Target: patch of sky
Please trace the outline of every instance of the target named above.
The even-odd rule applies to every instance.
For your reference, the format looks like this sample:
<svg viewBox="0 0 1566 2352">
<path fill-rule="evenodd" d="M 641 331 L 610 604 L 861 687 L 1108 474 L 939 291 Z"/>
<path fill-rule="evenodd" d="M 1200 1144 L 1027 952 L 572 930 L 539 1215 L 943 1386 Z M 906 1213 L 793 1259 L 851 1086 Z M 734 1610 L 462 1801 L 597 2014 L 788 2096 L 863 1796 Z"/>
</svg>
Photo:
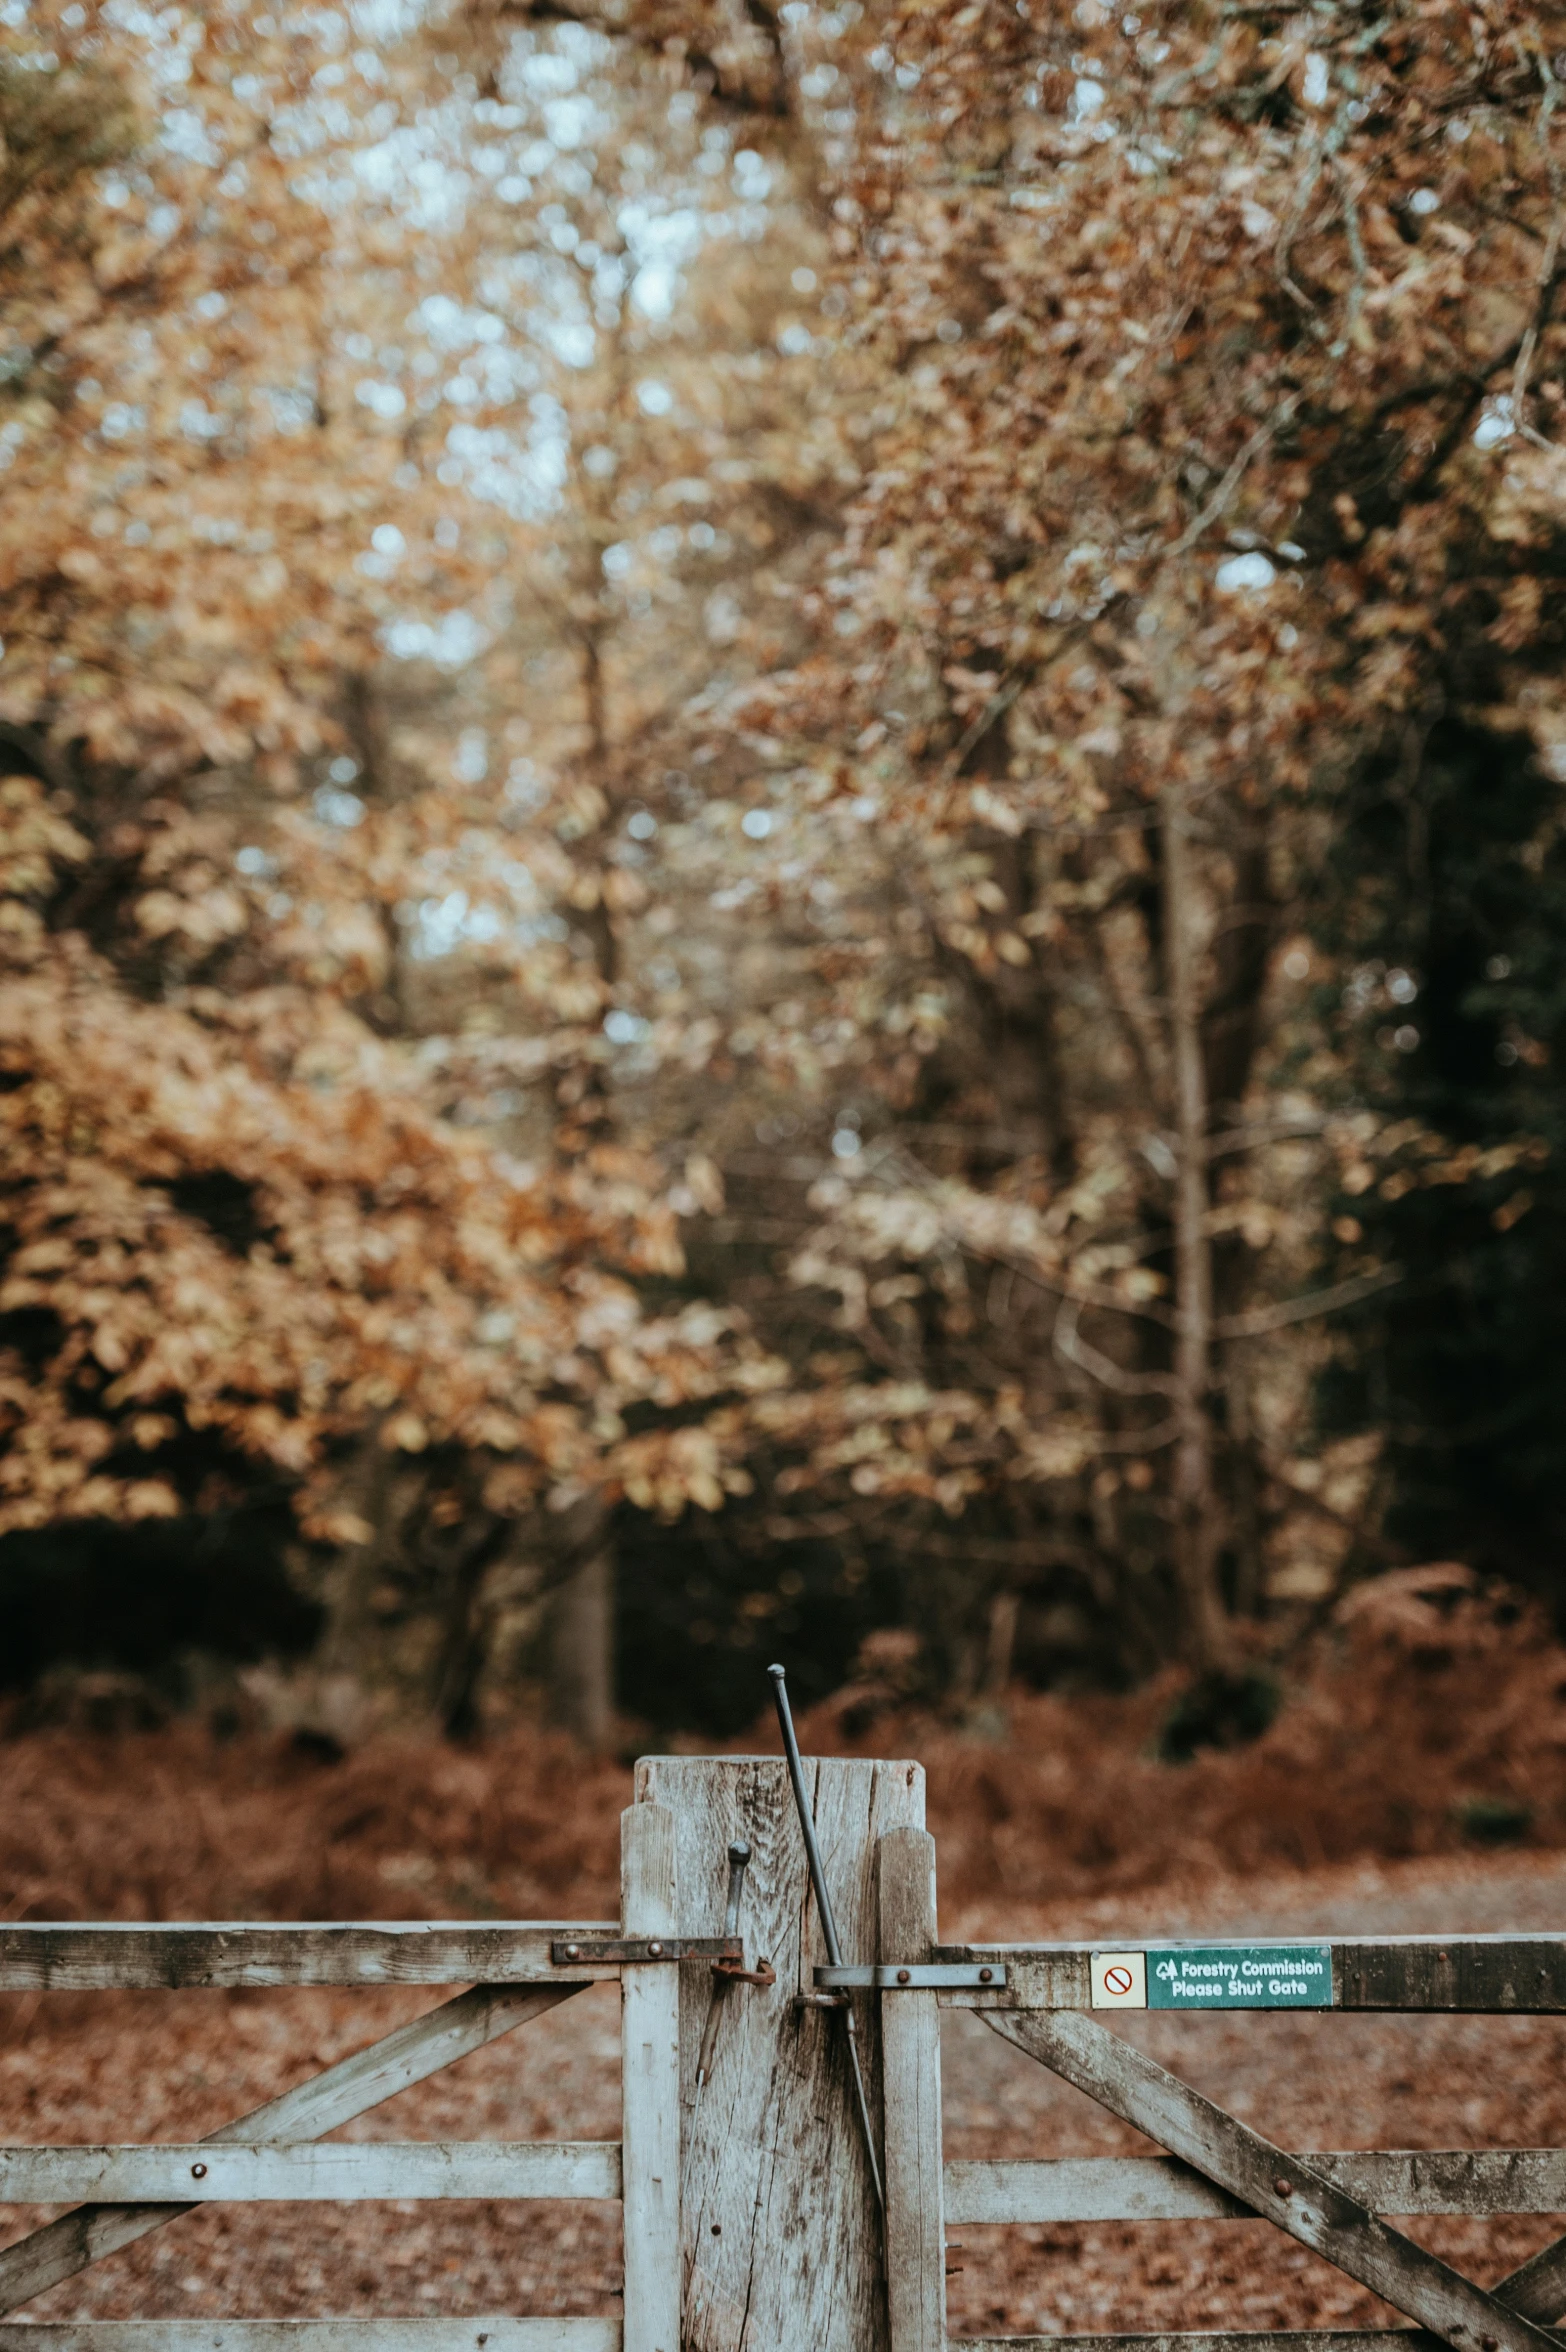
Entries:
<svg viewBox="0 0 1566 2352">
<path fill-rule="evenodd" d="M 490 942 L 502 935 L 507 925 L 494 907 L 472 905 L 466 891 L 454 890 L 437 899 L 432 897 L 419 902 L 412 913 L 410 951 L 420 960 L 432 960 L 452 953 L 465 944 Z"/>
<path fill-rule="evenodd" d="M 1219 564 L 1215 576 L 1216 585 L 1224 592 L 1255 591 L 1269 587 L 1276 578 L 1276 568 L 1267 556 L 1259 551 L 1253 550 L 1234 555 Z"/>
<path fill-rule="evenodd" d="M 228 419 L 221 414 L 209 410 L 198 399 L 184 402 L 179 413 L 180 430 L 185 437 L 198 440 L 213 440 L 222 436 L 228 428 Z"/>
<path fill-rule="evenodd" d="M 594 132 L 607 127 L 606 120 L 590 97 L 583 93 L 549 102 L 544 108 L 545 128 L 552 144 L 558 151 L 569 152 L 585 146 Z"/>
<path fill-rule="evenodd" d="M 195 109 L 176 108 L 163 115 L 159 141 L 165 150 L 183 159 L 205 167 L 214 167 L 220 160 L 220 151 L 212 139 L 205 120 Z"/>
<path fill-rule="evenodd" d="M 392 421 L 404 415 L 407 406 L 406 397 L 399 387 L 377 379 L 363 379 L 355 386 L 355 399 L 359 404 L 384 421 Z"/>
<path fill-rule="evenodd" d="M 488 750 L 485 729 L 469 726 L 462 731 L 452 765 L 453 778 L 459 785 L 472 786 L 483 781 L 488 771 Z"/>
<path fill-rule="evenodd" d="M 1510 438 L 1515 428 L 1515 414 L 1512 399 L 1505 394 L 1493 398 L 1486 403 L 1472 436 L 1473 443 L 1479 450 L 1486 450 L 1499 446 Z"/>
<path fill-rule="evenodd" d="M 364 40 L 383 47 L 407 38 L 424 23 L 429 13 L 428 0 L 355 0 L 347 13 L 354 32 Z"/>
<path fill-rule="evenodd" d="M 457 608 L 431 620 L 409 616 L 388 623 L 381 632 L 381 643 L 392 658 L 404 660 L 425 659 L 444 669 L 455 671 L 467 666 L 487 647 L 489 636 L 472 614 Z"/>
<path fill-rule="evenodd" d="M 637 198 L 620 206 L 616 221 L 633 265 L 632 302 L 645 317 L 664 317 L 671 309 L 678 285 L 680 269 L 698 253 L 704 236 L 703 216 L 693 207 L 683 206 L 659 210 L 649 200 Z"/>
<path fill-rule="evenodd" d="M 313 811 L 319 820 L 335 828 L 349 830 L 356 828 L 363 821 L 366 811 L 365 803 L 354 793 L 340 786 L 326 784 L 317 790 L 312 799 Z"/>
<path fill-rule="evenodd" d="M 289 388 L 268 388 L 264 396 L 270 406 L 275 427 L 282 434 L 289 435 L 303 432 L 312 424 L 315 412 L 314 397 L 307 392 Z"/>
</svg>

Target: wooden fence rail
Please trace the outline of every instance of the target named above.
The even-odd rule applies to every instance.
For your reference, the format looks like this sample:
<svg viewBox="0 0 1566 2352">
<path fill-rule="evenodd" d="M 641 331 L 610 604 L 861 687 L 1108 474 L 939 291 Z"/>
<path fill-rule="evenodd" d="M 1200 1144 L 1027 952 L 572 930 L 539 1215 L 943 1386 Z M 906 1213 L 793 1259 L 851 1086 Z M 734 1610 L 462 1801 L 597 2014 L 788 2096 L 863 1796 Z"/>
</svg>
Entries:
<svg viewBox="0 0 1566 2352">
<path fill-rule="evenodd" d="M 0 2321 L 0 2352 L 886 2352 L 1435 2352 L 1562 2352 L 1566 2237 L 1491 2289 L 1479 2288 L 1394 2227 L 1388 2216 L 1566 2214 L 1566 2149 L 1285 2151 L 1154 2063 L 1099 2014 L 1125 2008 L 1183 2015 L 1192 2035 L 1215 2010 L 1566 2015 L 1566 1935 L 1153 1939 L 1123 1949 L 1085 1943 L 944 1945 L 937 1939 L 934 1843 L 923 1829 L 923 1771 L 909 1762 L 811 1760 L 806 1780 L 848 1965 L 827 1966 L 783 1763 L 777 1758 L 645 1759 L 623 1822 L 621 1918 L 597 1922 L 9 1923 L 0 1927 L 0 1991 L 467 1984 L 469 1989 L 197 2143 L 0 2147 L 0 2203 L 73 2207 L 0 2251 L 0 2314 L 8 2314 L 121 2247 L 209 2202 L 441 2199 L 590 2199 L 620 2203 L 624 2229 L 624 2316 Z M 1323 2254 L 1415 2323 L 1396 2329 L 951 2338 L 944 2304 L 948 2225 L 1260 2220 Z M 621 1985 L 622 2127 L 619 2141 L 339 2141 L 326 2136 L 398 2093 L 607 1979 Z M 1138 2158 L 945 2159 L 942 2143 L 939 2012 L 959 2006 L 1169 2151 Z M 886 2206 L 878 2208 L 835 2013 L 856 2004 Z M 750 1847 L 739 1936 L 725 1917 L 729 1845 Z"/>
</svg>

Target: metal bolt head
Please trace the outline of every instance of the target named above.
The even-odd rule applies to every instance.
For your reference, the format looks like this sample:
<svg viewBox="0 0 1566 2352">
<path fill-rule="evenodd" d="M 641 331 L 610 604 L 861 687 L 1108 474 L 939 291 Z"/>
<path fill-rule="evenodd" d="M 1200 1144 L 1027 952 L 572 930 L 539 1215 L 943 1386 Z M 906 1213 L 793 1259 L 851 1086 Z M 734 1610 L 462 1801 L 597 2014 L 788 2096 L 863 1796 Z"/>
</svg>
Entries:
<svg viewBox="0 0 1566 2352">
<path fill-rule="evenodd" d="M 979 1981 L 984 1984 L 990 1984 L 993 1980 L 993 1970 L 988 1967 L 982 1967 L 979 1972 Z"/>
<path fill-rule="evenodd" d="M 1292 2185 L 1286 2178 L 1279 2177 L 1274 2180 L 1273 2186 L 1276 2193 L 1281 2197 L 1287 2197 L 1293 2194 Z"/>
<path fill-rule="evenodd" d="M 905 1967 L 897 1969 L 897 1982 L 902 1985 L 907 1985 L 911 1980 L 911 1974 L 909 1969 Z"/>
<path fill-rule="evenodd" d="M 751 1848 L 745 1840 L 741 1839 L 731 1842 L 728 1848 L 728 1859 L 731 1865 L 738 1867 L 747 1866 L 751 1858 Z"/>
<path fill-rule="evenodd" d="M 1481 2337 L 1482 2352 L 1498 2352 L 1498 2339 L 1492 2335 L 1486 2335 Z"/>
<path fill-rule="evenodd" d="M 207 2176 L 208 2166 L 203 2162 L 197 2162 L 191 2166 L 192 2177 L 199 2180 Z"/>
<path fill-rule="evenodd" d="M 649 1942 L 648 1947 L 649 1956 L 653 1958 L 661 1958 L 664 1950 L 663 1942 L 654 1940 Z"/>
<path fill-rule="evenodd" d="M 580 1956 L 580 1946 L 573 1944 L 565 1946 L 565 1956 L 568 1961 L 576 1961 Z"/>
</svg>

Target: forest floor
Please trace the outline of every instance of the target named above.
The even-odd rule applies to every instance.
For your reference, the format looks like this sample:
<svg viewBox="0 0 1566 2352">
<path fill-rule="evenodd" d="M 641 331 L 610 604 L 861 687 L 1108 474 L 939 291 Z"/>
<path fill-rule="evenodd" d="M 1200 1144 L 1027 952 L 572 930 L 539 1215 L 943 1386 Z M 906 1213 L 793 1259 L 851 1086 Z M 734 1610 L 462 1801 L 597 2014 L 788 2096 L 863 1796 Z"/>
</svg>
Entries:
<svg viewBox="0 0 1566 2352">
<path fill-rule="evenodd" d="M 1148 1754 L 1159 1694 L 1118 1701 L 1015 1700 L 1006 1742 L 871 1707 L 865 1693 L 806 1722 L 806 1747 L 923 1756 L 941 1861 L 943 1934 L 964 1938 L 1133 1938 L 1166 1933 L 1465 1932 L 1566 1927 L 1566 1657 L 1536 1625 L 1462 1597 L 1423 1604 L 1404 1587 L 1393 1620 L 1348 1632 L 1300 1678 L 1272 1731 L 1254 1745 L 1173 1768 Z M 121 1738 L 39 1729 L 0 1741 L 0 1917 L 611 1916 L 627 1770 L 525 1729 L 473 1752 L 404 1739 L 329 1761 L 277 1733 L 222 1740 L 193 1720 Z M 609 2206 L 402 2203 L 394 2207 L 228 2207 L 190 2213 L 34 2302 L 27 2318 L 612 2311 L 618 2279 L 618 2214 Z M 1326 2016 L 1117 2019 L 1117 2028 L 1285 2147 L 1310 2148 L 1566 2145 L 1566 2019 Z M 0 2141 L 194 2139 L 432 2005 L 427 1989 L 0 1997 Z M 980 2334 L 1389 2324 L 1376 2300 L 1263 2223 L 963 2228 L 949 2289 L 952 2330 Z M 617 1993 L 603 1985 L 349 2126 L 353 2137 L 615 2138 L 619 2129 Z M 963 2013 L 946 2018 L 946 2147 L 951 2156 L 1138 2152 L 1147 2144 Z M 1489 2282 L 1566 2228 L 1559 2217 L 1412 2223 L 1413 2235 Z M 1503 1818 L 1520 1845 L 1476 1852 L 1474 1824 Z M 0 2209 L 0 2239 L 18 2236 L 46 2216 Z"/>
</svg>

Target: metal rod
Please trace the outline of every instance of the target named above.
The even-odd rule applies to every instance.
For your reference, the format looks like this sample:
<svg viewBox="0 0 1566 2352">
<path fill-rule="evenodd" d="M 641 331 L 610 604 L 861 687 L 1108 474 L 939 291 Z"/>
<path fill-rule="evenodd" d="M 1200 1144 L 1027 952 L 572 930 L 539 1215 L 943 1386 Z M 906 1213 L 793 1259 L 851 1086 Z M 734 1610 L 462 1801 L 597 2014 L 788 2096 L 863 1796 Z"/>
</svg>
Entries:
<svg viewBox="0 0 1566 2352">
<path fill-rule="evenodd" d="M 774 1685 L 775 1703 L 819 1917 L 831 1967 L 842 1966 L 841 1949 L 803 1777 L 802 1764 L 787 1694 L 785 1668 L 776 1663 L 767 1669 Z M 851 1996 L 843 2009 L 853 2086 L 876 2199 L 884 2217 L 885 2199 L 861 2061 L 856 2021 Z"/>
</svg>

